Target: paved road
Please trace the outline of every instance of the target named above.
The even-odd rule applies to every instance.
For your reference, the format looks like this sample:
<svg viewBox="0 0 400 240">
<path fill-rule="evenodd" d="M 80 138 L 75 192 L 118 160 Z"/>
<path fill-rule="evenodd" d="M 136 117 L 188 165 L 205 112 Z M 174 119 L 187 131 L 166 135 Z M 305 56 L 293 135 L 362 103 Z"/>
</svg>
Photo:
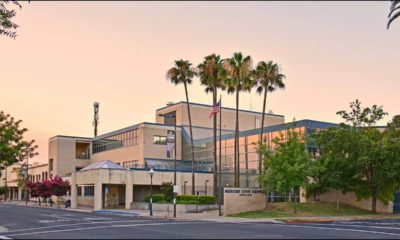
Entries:
<svg viewBox="0 0 400 240">
<path fill-rule="evenodd" d="M 298 224 L 283 224 L 256 222 L 257 223 L 231 222 L 189 221 L 178 221 L 154 218 L 101 213 L 78 212 L 61 209 L 53 209 L 30 207 L 7 204 L 0 204 L 0 226 L 9 229 L 5 232 L 0 233 L 0 240 L 9 238 L 16 239 L 24 238 L 35 239 L 73 238 L 78 239 L 103 238 L 172 238 L 176 239 L 197 238 L 311 238 L 319 239 L 357 238 L 367 239 L 388 238 L 400 238 L 400 220 L 370 221 L 346 221 L 326 223 Z"/>
</svg>

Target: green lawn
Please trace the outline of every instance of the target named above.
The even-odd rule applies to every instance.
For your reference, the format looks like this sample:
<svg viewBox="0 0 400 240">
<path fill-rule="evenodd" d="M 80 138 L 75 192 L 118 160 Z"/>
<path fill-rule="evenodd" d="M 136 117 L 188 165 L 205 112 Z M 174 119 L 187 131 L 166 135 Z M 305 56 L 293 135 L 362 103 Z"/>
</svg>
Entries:
<svg viewBox="0 0 400 240">
<path fill-rule="evenodd" d="M 268 208 L 264 210 L 254 211 L 231 215 L 230 216 L 234 217 L 257 218 L 269 218 L 292 217 L 301 217 L 324 216 L 339 216 L 362 215 L 371 214 L 371 212 L 364 210 L 358 209 L 344 204 L 340 204 L 340 208 L 338 211 L 335 203 L 297 203 L 297 212 L 298 213 L 294 214 L 293 210 L 294 203 L 275 203 L 271 204 L 268 204 Z"/>
</svg>

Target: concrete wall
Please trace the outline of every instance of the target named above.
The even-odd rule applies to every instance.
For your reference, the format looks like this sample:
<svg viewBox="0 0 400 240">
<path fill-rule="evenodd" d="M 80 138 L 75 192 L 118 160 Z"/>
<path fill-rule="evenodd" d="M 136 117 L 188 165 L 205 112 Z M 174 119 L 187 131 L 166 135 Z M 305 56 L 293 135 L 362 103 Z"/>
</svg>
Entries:
<svg viewBox="0 0 400 240">
<path fill-rule="evenodd" d="M 190 108 L 193 126 L 205 127 L 212 128 L 212 122 L 209 117 L 212 107 L 196 104 L 191 104 Z M 156 111 L 156 122 L 163 124 L 164 122 L 164 117 L 158 116 L 160 114 L 165 114 L 176 110 L 177 121 L 177 125 L 189 125 L 187 109 L 186 103 L 179 103 Z M 239 114 L 240 130 L 248 130 L 256 128 L 256 118 L 259 118 L 261 123 L 262 113 L 247 111 L 240 111 Z M 222 125 L 223 129 L 235 130 L 235 110 L 233 109 L 222 108 Z M 272 115 L 266 114 L 265 121 L 264 120 L 265 126 L 280 124 L 284 123 L 284 117 L 279 115 Z"/>
<path fill-rule="evenodd" d="M 210 205 L 188 204 L 177 204 L 176 207 L 177 212 L 182 213 L 199 213 L 205 211 L 214 210 L 218 209 L 218 205 L 214 204 Z M 174 205 L 173 204 L 169 204 L 153 203 L 152 208 L 153 206 L 153 211 L 168 212 L 169 212 L 173 213 L 173 209 Z M 150 204 L 146 202 L 136 202 L 132 203 L 132 209 L 141 210 L 149 210 L 149 208 Z"/>
<path fill-rule="evenodd" d="M 357 208 L 368 210 L 370 211 L 372 208 L 371 206 L 372 202 L 371 198 L 367 200 L 363 200 L 357 201 L 357 199 L 355 193 L 351 192 L 344 194 L 340 191 L 333 190 L 320 195 L 320 201 L 323 202 L 336 202 L 339 198 L 339 202 L 353 206 Z M 389 205 L 384 205 L 381 201 L 377 201 L 377 212 L 388 213 L 393 213 L 393 203 L 391 202 L 387 204 Z M 308 203 L 312 201 L 312 197 L 307 199 Z"/>
</svg>

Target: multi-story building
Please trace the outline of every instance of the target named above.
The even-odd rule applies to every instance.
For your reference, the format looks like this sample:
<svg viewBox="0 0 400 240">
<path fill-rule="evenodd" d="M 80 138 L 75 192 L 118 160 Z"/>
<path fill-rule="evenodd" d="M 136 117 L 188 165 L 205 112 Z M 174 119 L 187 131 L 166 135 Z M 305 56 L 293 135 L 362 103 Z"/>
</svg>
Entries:
<svg viewBox="0 0 400 240">
<path fill-rule="evenodd" d="M 41 180 L 58 175 L 71 181 L 71 197 L 72 208 L 80 205 L 93 207 L 95 209 L 123 206 L 127 209 L 133 208 L 136 202 L 143 202 L 144 196 L 149 194 L 151 180 L 155 191 L 159 191 L 162 182 L 174 182 L 174 171 L 176 162 L 176 182 L 178 194 L 190 193 L 194 187 L 194 194 L 213 194 L 214 158 L 212 119 L 209 116 L 213 106 L 194 103 L 190 103 L 193 129 L 193 143 L 195 156 L 194 169 L 195 182 L 193 188 L 192 179 L 192 160 L 189 125 L 186 102 L 170 103 L 166 106 L 156 110 L 155 123 L 144 122 L 111 132 L 92 138 L 68 136 L 56 136 L 49 139 L 48 163 L 38 166 L 30 166 L 31 180 Z M 260 136 L 262 113 L 253 111 L 239 110 L 239 117 L 239 154 L 239 186 L 244 187 L 258 187 L 258 167 L 260 159 L 256 149 Z M 234 145 L 235 109 L 229 108 L 222 108 L 222 123 L 218 125 L 218 130 L 221 126 L 221 149 L 218 135 L 217 154 L 217 160 L 221 151 L 221 182 L 217 186 L 234 186 Z M 268 113 L 265 117 L 263 138 L 268 147 L 274 149 L 274 144 L 272 140 L 276 137 L 286 137 L 289 130 L 299 132 L 304 135 L 307 143 L 311 133 L 319 130 L 337 126 L 337 124 L 310 120 L 304 120 L 286 123 L 283 115 Z M 11 195 L 15 199 L 21 199 L 21 190 L 15 182 L 18 164 L 8 168 L 7 184 L 13 187 Z M 368 209 L 371 201 L 357 201 L 353 193 L 343 194 L 334 193 L 339 196 L 341 202 Z M 176 159 L 175 153 L 167 154 L 168 136 L 169 131 L 176 131 Z M 337 201 L 332 196 L 332 191 L 320 196 L 322 201 Z M 378 211 L 387 212 L 393 212 L 391 205 L 385 206 L 379 202 Z M 148 175 L 149 168 L 154 168 L 155 173 L 153 179 Z M 308 202 L 302 191 L 300 199 Z M 308 144 L 307 147 L 312 149 L 316 146 Z"/>
</svg>

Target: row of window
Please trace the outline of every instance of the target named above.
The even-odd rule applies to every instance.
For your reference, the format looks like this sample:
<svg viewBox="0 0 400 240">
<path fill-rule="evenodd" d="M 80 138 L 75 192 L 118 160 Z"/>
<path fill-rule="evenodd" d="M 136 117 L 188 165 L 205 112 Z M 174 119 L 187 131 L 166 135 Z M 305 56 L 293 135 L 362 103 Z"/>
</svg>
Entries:
<svg viewBox="0 0 400 240">
<path fill-rule="evenodd" d="M 39 181 L 46 180 L 50 177 L 48 177 L 48 172 L 46 171 L 47 172 L 43 172 L 40 174 L 34 175 L 30 175 L 29 177 L 30 181 L 35 182 Z"/>
<path fill-rule="evenodd" d="M 94 186 L 78 186 L 77 190 L 78 192 L 78 196 L 94 196 Z M 84 195 L 82 195 L 82 189 L 83 187 L 83 191 Z"/>
<path fill-rule="evenodd" d="M 101 139 L 97 140 L 93 142 L 93 154 L 118 148 L 131 146 L 139 144 L 138 143 L 138 129 L 133 129 L 135 130 L 132 130 L 117 134 Z"/>
</svg>

